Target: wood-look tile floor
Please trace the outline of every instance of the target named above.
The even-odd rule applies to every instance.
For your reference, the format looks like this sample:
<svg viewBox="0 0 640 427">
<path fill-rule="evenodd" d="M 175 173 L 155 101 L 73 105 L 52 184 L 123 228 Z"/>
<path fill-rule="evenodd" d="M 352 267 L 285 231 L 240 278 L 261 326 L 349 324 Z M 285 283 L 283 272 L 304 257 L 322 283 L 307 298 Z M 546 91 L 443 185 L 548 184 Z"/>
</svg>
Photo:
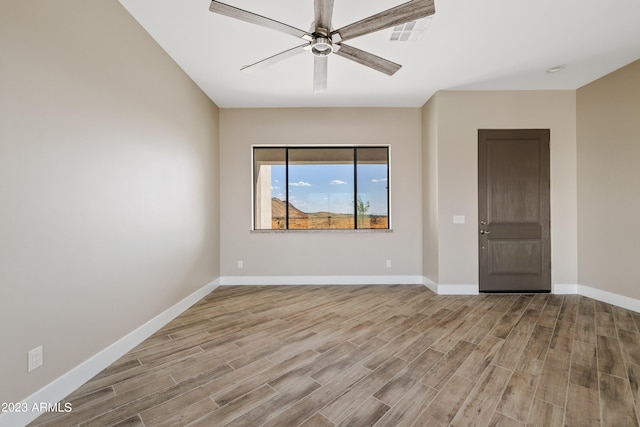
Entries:
<svg viewBox="0 0 640 427">
<path fill-rule="evenodd" d="M 62 426 L 350 426 L 637 426 L 640 404 L 640 314 L 579 296 L 525 295 L 438 296 L 423 286 L 402 285 L 394 286 L 320 286 L 220 287 L 65 399 L 74 409 L 65 415 L 44 414 L 33 425 Z"/>
</svg>

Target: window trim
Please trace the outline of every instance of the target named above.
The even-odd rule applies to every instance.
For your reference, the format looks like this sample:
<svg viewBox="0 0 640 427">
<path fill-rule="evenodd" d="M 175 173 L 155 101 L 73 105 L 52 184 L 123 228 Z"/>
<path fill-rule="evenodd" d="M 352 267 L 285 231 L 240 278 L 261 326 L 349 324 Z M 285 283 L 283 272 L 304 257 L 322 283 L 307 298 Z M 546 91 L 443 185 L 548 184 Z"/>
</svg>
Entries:
<svg viewBox="0 0 640 427">
<path fill-rule="evenodd" d="M 262 233 L 319 233 L 326 233 L 375 232 L 389 232 L 393 231 L 391 209 L 392 211 L 390 178 L 391 174 L 391 144 L 252 144 L 250 148 L 251 152 L 251 194 L 251 232 Z M 357 204 L 354 202 L 354 228 L 344 229 L 289 229 L 288 209 L 285 210 L 286 214 L 286 218 L 285 229 L 256 229 L 255 204 L 255 148 L 306 148 L 310 149 L 329 148 L 349 148 L 354 149 L 354 193 L 357 197 L 357 171 L 357 148 L 386 148 L 387 158 L 387 228 L 357 228 Z M 289 200 L 288 187 L 289 173 L 288 168 L 285 168 L 286 174 L 286 199 Z M 288 164 L 288 150 L 285 150 L 285 164 Z"/>
</svg>

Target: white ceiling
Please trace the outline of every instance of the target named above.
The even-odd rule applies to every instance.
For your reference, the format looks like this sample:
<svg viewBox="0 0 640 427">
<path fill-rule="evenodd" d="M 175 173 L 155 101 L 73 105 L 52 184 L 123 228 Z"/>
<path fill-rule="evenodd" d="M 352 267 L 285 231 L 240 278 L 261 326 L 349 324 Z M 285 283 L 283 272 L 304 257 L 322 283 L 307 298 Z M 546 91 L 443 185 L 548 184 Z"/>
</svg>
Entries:
<svg viewBox="0 0 640 427">
<path fill-rule="evenodd" d="M 241 72 L 241 67 L 301 44 L 300 39 L 262 27 L 209 12 L 210 0 L 119 0 L 123 5 L 213 101 L 222 108 L 265 107 L 337 107 L 362 106 L 421 107 L 437 90 L 534 90 L 577 89 L 585 84 L 640 58 L 640 1 L 636 0 L 435 0 L 436 12 L 418 42 L 389 43 L 390 29 L 350 40 L 348 44 L 403 65 L 394 76 L 388 76 L 335 55 L 329 56 L 328 91 L 318 94 L 313 94 L 313 58 L 311 54 L 302 54 L 253 73 Z M 313 0 L 222 0 L 229 4 L 308 31 L 313 23 Z M 332 28 L 337 28 L 403 3 L 407 0 L 335 0 Z M 545 73 L 547 68 L 566 63 L 566 69 L 556 74 Z"/>
</svg>

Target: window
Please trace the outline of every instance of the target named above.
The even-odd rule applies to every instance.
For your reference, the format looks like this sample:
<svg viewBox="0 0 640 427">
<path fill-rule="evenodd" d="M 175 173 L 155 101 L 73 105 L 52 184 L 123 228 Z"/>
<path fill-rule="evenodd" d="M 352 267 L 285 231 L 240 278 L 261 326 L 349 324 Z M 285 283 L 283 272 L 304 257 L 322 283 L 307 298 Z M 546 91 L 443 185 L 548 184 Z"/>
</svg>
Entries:
<svg viewBox="0 0 640 427">
<path fill-rule="evenodd" d="M 387 146 L 329 147 L 253 147 L 254 230 L 284 229 L 389 229 L 389 150 Z"/>
</svg>

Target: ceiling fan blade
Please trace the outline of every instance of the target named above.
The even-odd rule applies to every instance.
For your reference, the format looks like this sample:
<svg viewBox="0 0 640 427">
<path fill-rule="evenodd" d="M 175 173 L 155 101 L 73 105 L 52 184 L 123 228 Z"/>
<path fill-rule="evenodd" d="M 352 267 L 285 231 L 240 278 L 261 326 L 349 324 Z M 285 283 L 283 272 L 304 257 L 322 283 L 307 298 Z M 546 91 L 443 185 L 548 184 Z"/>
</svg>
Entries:
<svg viewBox="0 0 640 427">
<path fill-rule="evenodd" d="M 316 28 L 325 28 L 329 33 L 331 26 L 334 0 L 314 0 L 315 22 Z"/>
<path fill-rule="evenodd" d="M 392 75 L 400 69 L 401 65 L 348 45 L 340 44 L 340 48 L 334 52 L 337 55 L 373 69 L 388 75 Z"/>
<path fill-rule="evenodd" d="M 432 15 L 435 13 L 435 6 L 433 0 L 412 0 L 408 2 L 382 12 L 351 24 L 331 32 L 331 35 L 338 34 L 343 42 L 344 41 L 367 34 Z"/>
<path fill-rule="evenodd" d="M 259 70 L 267 67 L 281 61 L 294 56 L 303 52 L 305 52 L 305 48 L 310 45 L 309 43 L 305 43 L 272 56 L 250 65 L 243 66 L 240 71 L 246 71 L 251 72 Z"/>
<path fill-rule="evenodd" d="M 311 34 L 307 32 L 288 25 L 242 9 L 237 8 L 233 6 L 214 0 L 211 3 L 209 10 L 212 12 L 216 13 L 240 20 L 258 25 L 308 40 L 312 40 Z"/>
<path fill-rule="evenodd" d="M 314 93 L 318 93 L 326 91 L 327 87 L 327 78 L 328 56 L 319 57 L 321 56 L 314 56 Z"/>
</svg>

